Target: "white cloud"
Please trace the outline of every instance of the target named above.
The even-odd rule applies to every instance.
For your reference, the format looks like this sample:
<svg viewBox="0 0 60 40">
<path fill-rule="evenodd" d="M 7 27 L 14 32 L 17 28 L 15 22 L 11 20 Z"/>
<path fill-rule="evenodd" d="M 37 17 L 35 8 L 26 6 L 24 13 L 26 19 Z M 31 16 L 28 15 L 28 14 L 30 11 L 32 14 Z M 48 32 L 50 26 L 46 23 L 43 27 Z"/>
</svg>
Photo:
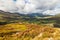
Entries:
<svg viewBox="0 0 60 40">
<path fill-rule="evenodd" d="M 60 0 L 15 0 L 17 1 L 11 0 L 0 0 L 0 10 L 2 10 L 12 12 L 17 12 L 26 14 L 29 13 L 38 13 L 49 14 L 53 15 L 59 13 L 60 13 Z"/>
</svg>

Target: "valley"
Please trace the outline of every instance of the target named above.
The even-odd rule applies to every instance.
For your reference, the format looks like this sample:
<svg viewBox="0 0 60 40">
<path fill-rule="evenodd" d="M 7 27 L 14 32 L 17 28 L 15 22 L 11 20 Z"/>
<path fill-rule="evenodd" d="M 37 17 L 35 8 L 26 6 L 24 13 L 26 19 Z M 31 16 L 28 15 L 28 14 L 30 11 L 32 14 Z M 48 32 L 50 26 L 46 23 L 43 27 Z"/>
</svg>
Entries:
<svg viewBox="0 0 60 40">
<path fill-rule="evenodd" d="M 34 15 L 36 14 L 30 14 L 24 15 L 26 14 L 12 13 L 0 11 L 0 40 L 60 40 L 60 16 L 54 15 L 56 16 L 48 15 L 44 15 L 40 16 L 39 14 Z M 35 16 L 32 16 L 33 15 Z"/>
</svg>

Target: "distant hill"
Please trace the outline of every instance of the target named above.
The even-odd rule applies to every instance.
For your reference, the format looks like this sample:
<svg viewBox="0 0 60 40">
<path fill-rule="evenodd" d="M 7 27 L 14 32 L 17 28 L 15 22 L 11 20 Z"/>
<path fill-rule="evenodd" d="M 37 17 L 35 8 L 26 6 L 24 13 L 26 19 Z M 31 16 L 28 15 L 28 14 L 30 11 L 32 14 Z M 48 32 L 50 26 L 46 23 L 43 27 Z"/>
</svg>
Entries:
<svg viewBox="0 0 60 40">
<path fill-rule="evenodd" d="M 44 15 L 41 13 L 35 13 L 25 14 L 15 13 L 5 12 L 0 10 L 0 23 L 4 24 L 2 23 L 6 24 L 7 21 L 7 23 L 16 22 L 23 22 L 21 21 L 25 22 L 26 22 L 26 21 L 31 23 L 32 22 L 33 23 L 38 22 L 36 23 L 41 22 L 39 21 L 43 18 L 44 19 L 42 20 L 47 19 L 42 17 L 46 17 L 51 18 L 48 16 L 52 16 L 50 15 Z"/>
<path fill-rule="evenodd" d="M 29 13 L 31 14 L 26 14 L 31 17 L 37 17 L 35 16 L 39 17 L 43 17 L 52 16 L 50 15 L 45 15 L 41 13 Z"/>
<path fill-rule="evenodd" d="M 13 16 L 12 15 L 17 17 L 18 16 L 24 16 L 33 17 L 37 16 L 41 17 L 52 16 L 50 15 L 45 15 L 41 13 L 33 13 L 25 14 L 15 13 L 5 12 L 1 10 L 0 9 L 0 14 L 1 14 L 9 16 Z"/>
<path fill-rule="evenodd" d="M 20 19 L 20 14 L 19 13 L 15 13 L 5 12 L 0 10 L 0 24 L 4 24 L 12 22 L 17 22 L 15 21 Z"/>
</svg>

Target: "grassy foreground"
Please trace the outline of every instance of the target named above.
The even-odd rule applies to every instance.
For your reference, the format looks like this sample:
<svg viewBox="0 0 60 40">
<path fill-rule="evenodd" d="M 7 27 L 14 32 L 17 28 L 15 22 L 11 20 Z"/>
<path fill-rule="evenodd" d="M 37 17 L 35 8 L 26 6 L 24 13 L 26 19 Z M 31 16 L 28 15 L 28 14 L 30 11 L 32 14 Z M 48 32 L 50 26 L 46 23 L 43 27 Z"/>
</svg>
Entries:
<svg viewBox="0 0 60 40">
<path fill-rule="evenodd" d="M 33 24 L 28 24 L 16 23 L 10 23 L 12 24 L 0 25 L 0 40 L 60 40 L 60 28 L 57 28 L 51 27 L 48 25 L 43 25 L 45 26 L 41 25 Z"/>
</svg>

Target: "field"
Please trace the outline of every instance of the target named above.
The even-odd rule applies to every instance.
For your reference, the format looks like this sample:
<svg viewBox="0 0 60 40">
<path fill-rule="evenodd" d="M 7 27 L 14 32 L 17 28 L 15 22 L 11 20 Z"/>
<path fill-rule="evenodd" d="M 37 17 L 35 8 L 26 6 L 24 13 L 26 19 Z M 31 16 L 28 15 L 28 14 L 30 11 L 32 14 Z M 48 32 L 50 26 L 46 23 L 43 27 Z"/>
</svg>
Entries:
<svg viewBox="0 0 60 40">
<path fill-rule="evenodd" d="M 41 17 L 37 16 L 33 17 L 21 14 L 16 13 L 14 14 L 6 12 L 8 13 L 1 12 L 3 13 L 0 13 L 0 40 L 60 40 L 60 16 L 51 16 Z"/>
<path fill-rule="evenodd" d="M 48 39 L 53 40 L 60 40 L 60 28 L 55 28 L 48 25 L 42 25 L 32 24 L 28 24 L 16 23 L 10 23 L 12 24 L 7 24 L 2 26 L 1 24 L 0 29 L 0 40 L 50 40 Z"/>
</svg>

